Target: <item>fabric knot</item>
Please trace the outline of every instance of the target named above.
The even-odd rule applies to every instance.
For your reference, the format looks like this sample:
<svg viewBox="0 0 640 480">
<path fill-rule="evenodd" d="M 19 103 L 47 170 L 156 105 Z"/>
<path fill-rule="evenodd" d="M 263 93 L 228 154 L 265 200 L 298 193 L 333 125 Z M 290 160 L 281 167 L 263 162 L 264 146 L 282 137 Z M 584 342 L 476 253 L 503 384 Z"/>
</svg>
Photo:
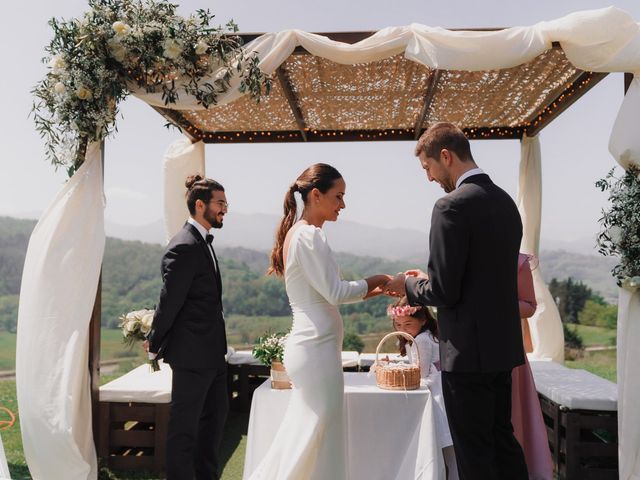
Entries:
<svg viewBox="0 0 640 480">
<path fill-rule="evenodd" d="M 211 234 L 207 234 L 205 238 L 207 243 L 207 244 L 211 245 L 214 238 L 215 237 Z"/>
</svg>

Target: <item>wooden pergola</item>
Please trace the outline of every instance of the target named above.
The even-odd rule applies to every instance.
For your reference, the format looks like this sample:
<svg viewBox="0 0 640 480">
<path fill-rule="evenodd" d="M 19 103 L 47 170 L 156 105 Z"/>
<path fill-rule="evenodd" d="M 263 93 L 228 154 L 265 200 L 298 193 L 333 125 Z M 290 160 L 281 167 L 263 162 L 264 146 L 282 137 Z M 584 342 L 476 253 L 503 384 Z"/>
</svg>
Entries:
<svg viewBox="0 0 640 480">
<path fill-rule="evenodd" d="M 159 107 L 153 108 L 194 142 L 229 144 L 293 142 L 386 141 L 415 141 L 431 123 L 445 121 L 459 125 L 470 139 L 522 139 L 525 135 L 532 138 L 604 78 L 608 74 L 579 70 L 567 60 L 560 43 L 554 42 L 551 48 L 527 63 L 508 69 L 470 72 L 466 71 L 431 69 L 407 59 L 401 54 L 366 64 L 343 65 L 313 55 L 299 46 L 276 71 L 271 93 L 256 104 L 248 95 L 226 105 L 210 107 L 206 110 L 181 110 Z M 94 440 L 103 433 L 98 426 L 99 395 L 101 291 L 100 281 L 91 320 L 89 365 L 91 377 Z M 335 32 L 319 34 L 337 41 L 353 44 L 371 36 L 376 32 Z M 246 44 L 262 34 L 240 34 Z M 633 77 L 625 74 L 625 93 Z M 475 29 L 481 31 L 502 29 Z"/>
<path fill-rule="evenodd" d="M 554 41 L 553 47 L 530 62 L 508 69 L 474 72 L 432 69 L 407 59 L 401 54 L 379 61 L 365 64 L 343 65 L 312 55 L 299 46 L 277 70 L 271 93 L 258 104 L 247 96 L 225 106 L 212 106 L 205 111 L 181 111 L 168 108 L 153 107 L 164 117 L 195 142 L 216 143 L 372 141 L 415 140 L 431 122 L 449 121 L 461 127 L 470 139 L 520 139 L 523 135 L 534 136 L 608 74 L 578 70 L 566 58 L 560 44 Z M 333 40 L 352 44 L 371 36 L 376 32 L 319 33 Z M 240 34 L 246 44 L 262 34 Z"/>
</svg>

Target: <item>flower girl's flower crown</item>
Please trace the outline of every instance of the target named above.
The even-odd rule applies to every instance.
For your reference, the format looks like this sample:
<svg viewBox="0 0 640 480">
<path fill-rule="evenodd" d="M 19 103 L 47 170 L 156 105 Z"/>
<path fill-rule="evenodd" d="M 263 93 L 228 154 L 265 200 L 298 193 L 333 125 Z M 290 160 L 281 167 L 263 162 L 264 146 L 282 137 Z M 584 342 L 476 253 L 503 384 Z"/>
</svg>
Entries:
<svg viewBox="0 0 640 480">
<path fill-rule="evenodd" d="M 387 309 L 387 315 L 392 318 L 400 317 L 405 316 L 411 316 L 422 309 L 422 306 L 409 306 L 411 305 L 395 306 L 395 307 L 390 305 Z"/>
</svg>

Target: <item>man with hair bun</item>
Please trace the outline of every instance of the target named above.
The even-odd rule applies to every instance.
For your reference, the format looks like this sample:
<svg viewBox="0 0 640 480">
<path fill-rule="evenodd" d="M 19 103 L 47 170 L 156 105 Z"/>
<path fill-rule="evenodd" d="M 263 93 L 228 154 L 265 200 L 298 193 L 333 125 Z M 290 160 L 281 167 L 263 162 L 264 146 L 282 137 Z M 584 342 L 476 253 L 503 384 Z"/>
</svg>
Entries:
<svg viewBox="0 0 640 480">
<path fill-rule="evenodd" d="M 218 262 L 212 244 L 213 236 L 209 230 L 221 228 L 228 206 L 223 186 L 214 180 L 195 175 L 186 178 L 186 200 L 190 216 L 184 226 L 170 241 L 163 256 L 161 265 L 163 284 L 151 331 L 145 344 L 151 358 L 161 358 L 173 368 L 172 397 L 167 439 L 167 480 L 204 480 L 219 479 L 220 464 L 218 455 L 224 425 L 228 411 L 227 370 L 225 358 L 227 347 L 222 302 L 222 286 Z"/>
</svg>

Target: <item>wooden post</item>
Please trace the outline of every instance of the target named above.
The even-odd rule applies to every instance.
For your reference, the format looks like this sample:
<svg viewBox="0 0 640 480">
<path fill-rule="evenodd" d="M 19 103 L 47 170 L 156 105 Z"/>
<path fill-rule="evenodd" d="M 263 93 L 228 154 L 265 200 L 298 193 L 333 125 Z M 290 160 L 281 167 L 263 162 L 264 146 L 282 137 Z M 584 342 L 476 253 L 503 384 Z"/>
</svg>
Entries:
<svg viewBox="0 0 640 480">
<path fill-rule="evenodd" d="M 97 450 L 99 443 L 99 421 L 100 417 L 99 406 L 100 364 L 101 317 L 102 268 L 99 275 L 97 290 L 95 293 L 95 298 L 94 307 L 91 316 L 89 330 L 89 351 L 88 364 L 90 376 L 92 420 L 94 443 Z M 102 183 L 104 188 L 104 140 L 101 143 L 101 159 L 103 179 Z"/>
<path fill-rule="evenodd" d="M 624 93 L 626 94 L 629 88 L 634 77 L 633 73 L 629 73 L 628 72 L 624 73 Z"/>
</svg>

